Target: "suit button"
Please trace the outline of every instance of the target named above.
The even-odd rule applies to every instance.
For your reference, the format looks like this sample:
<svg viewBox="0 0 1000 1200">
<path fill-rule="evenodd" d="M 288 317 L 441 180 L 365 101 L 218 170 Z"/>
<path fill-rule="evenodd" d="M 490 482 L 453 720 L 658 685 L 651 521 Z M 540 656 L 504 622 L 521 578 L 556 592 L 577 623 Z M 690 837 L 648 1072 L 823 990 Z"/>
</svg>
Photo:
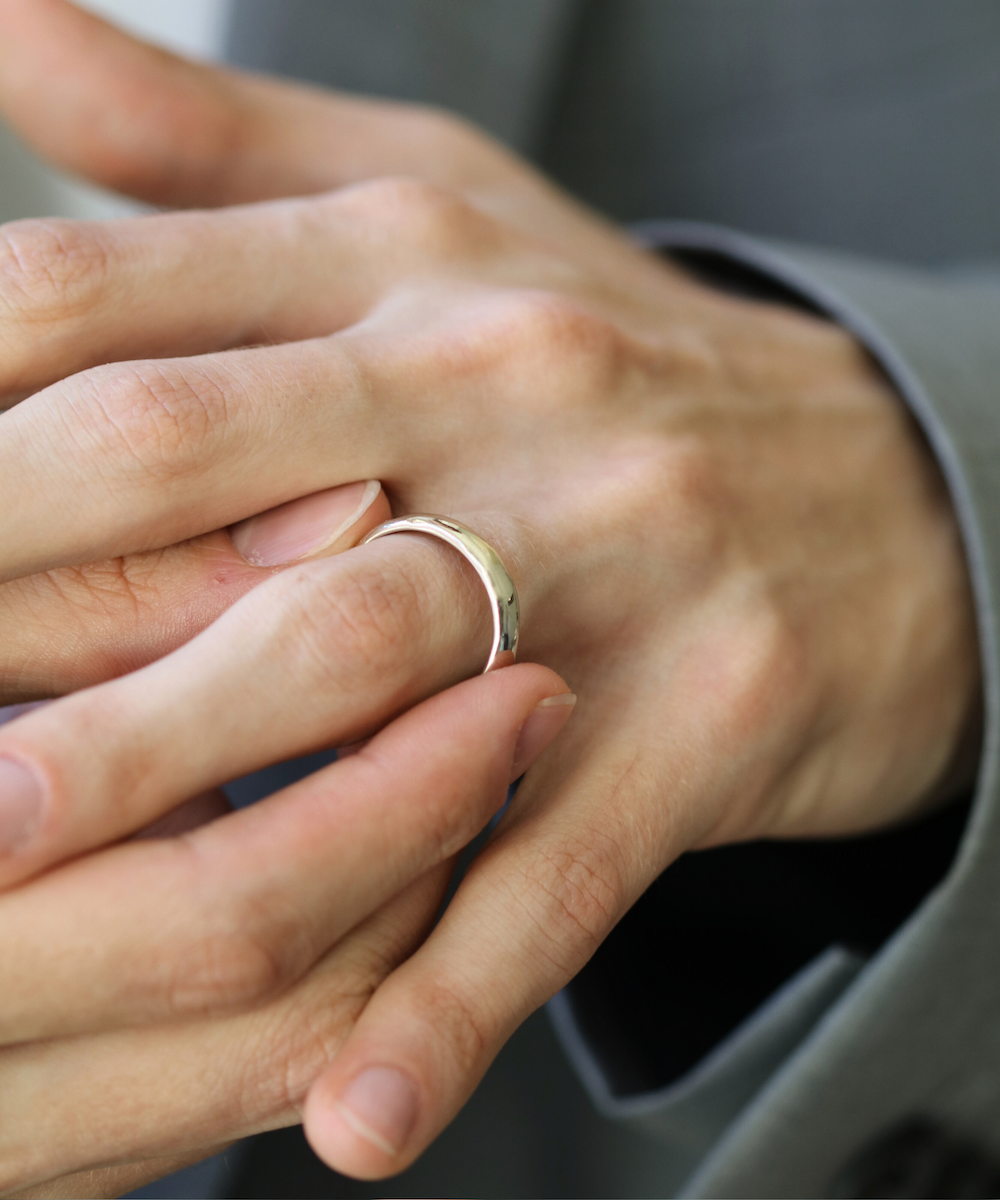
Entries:
<svg viewBox="0 0 1000 1200">
<path fill-rule="evenodd" d="M 915 1117 L 894 1126 L 864 1149 L 844 1167 L 833 1183 L 830 1194 L 836 1200 L 916 1200 L 987 1199 L 1000 1196 L 1000 1165 L 966 1140 L 953 1136 L 927 1118 Z"/>
</svg>

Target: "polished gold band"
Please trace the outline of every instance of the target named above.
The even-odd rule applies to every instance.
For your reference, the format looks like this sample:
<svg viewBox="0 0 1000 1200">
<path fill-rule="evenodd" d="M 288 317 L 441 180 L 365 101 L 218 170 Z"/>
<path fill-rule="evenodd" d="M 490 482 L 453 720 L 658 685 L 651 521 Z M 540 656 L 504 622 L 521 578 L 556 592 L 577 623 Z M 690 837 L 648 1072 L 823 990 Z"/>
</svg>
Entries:
<svg viewBox="0 0 1000 1200">
<path fill-rule="evenodd" d="M 483 583 L 490 598 L 493 622 L 493 641 L 484 674 L 497 667 L 508 665 L 516 658 L 519 624 L 519 604 L 516 588 L 500 557 L 490 545 L 466 526 L 448 517 L 420 514 L 395 518 L 381 524 L 366 535 L 361 545 L 391 534 L 416 533 L 438 538 L 454 548 L 470 563 Z"/>
</svg>

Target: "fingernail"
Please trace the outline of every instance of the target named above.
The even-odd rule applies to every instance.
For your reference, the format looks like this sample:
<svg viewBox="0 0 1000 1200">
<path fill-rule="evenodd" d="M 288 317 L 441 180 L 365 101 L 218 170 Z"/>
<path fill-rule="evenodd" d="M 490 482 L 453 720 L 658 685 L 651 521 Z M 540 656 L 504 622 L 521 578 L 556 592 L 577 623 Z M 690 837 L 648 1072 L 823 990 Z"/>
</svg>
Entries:
<svg viewBox="0 0 1000 1200">
<path fill-rule="evenodd" d="M 285 564 L 315 554 L 332 545 L 363 516 L 379 493 L 381 484 L 375 479 L 340 486 L 291 501 L 234 525 L 230 529 L 230 537 L 236 550 L 251 564 L 264 567 Z"/>
<path fill-rule="evenodd" d="M 41 823 L 43 808 L 42 790 L 34 773 L 20 764 L 8 758 L 0 758 L 0 854 L 14 852 L 23 846 L 31 837 Z"/>
<path fill-rule="evenodd" d="M 523 722 L 515 745 L 510 778 L 511 782 L 520 777 L 551 742 L 569 719 L 577 699 L 576 695 L 570 692 L 552 696 L 542 700 Z"/>
<path fill-rule="evenodd" d="M 410 1078 L 395 1068 L 380 1066 L 366 1069 L 353 1079 L 335 1104 L 342 1118 L 354 1132 L 389 1155 L 395 1155 L 404 1144 L 417 1116 L 417 1094 L 415 1086 Z"/>
</svg>

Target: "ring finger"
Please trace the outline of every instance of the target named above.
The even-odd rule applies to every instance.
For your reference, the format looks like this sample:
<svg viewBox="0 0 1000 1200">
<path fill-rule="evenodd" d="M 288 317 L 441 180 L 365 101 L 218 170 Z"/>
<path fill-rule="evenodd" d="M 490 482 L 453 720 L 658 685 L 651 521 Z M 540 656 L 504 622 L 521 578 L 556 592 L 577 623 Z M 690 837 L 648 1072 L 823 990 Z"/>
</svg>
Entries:
<svg viewBox="0 0 1000 1200">
<path fill-rule="evenodd" d="M 124 677 L 68 697 L 21 718 L 0 730 L 0 802 L 4 803 L 6 853 L 0 860 L 0 886 L 9 885 L 67 857 L 136 831 L 192 795 L 276 761 L 359 739 L 420 699 L 474 673 L 487 657 L 489 617 L 484 590 L 455 552 L 424 537 L 397 537 L 286 570 L 245 596 L 202 633 L 170 655 Z"/>
</svg>

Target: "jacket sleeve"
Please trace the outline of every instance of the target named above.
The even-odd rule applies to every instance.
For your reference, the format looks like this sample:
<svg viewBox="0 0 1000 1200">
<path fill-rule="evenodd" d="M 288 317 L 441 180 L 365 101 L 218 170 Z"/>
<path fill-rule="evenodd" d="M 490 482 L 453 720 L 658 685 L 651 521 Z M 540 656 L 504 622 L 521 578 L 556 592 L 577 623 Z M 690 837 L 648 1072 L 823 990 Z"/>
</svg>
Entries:
<svg viewBox="0 0 1000 1200">
<path fill-rule="evenodd" d="M 1000 970 L 995 963 L 1000 931 L 1000 882 L 998 605 L 1000 596 L 1000 279 L 923 272 L 751 237 L 726 229 L 690 223 L 649 222 L 635 231 L 644 243 L 750 284 L 751 290 L 787 298 L 839 322 L 865 346 L 910 408 L 936 456 L 954 502 L 974 592 L 984 681 L 984 741 L 973 806 L 944 815 L 920 833 L 871 840 L 853 851 L 804 849 L 805 855 L 840 854 L 846 866 L 845 905 L 858 885 L 857 863 L 866 861 L 874 876 L 905 891 L 909 860 L 931 850 L 923 885 L 916 888 L 910 910 L 868 948 L 835 938 L 788 976 L 718 1042 L 691 1061 L 682 1056 L 658 1081 L 621 1067 L 627 1043 L 637 1044 L 630 1011 L 645 1011 L 644 1031 L 674 1020 L 668 987 L 639 997 L 621 963 L 597 987 L 573 984 L 549 1004 L 556 1032 L 597 1106 L 609 1116 L 638 1125 L 665 1145 L 663 1189 L 698 1196 L 830 1196 L 849 1165 L 882 1136 L 917 1118 L 1000 1155 Z M 648 930 L 640 954 L 659 953 Z"/>
</svg>

